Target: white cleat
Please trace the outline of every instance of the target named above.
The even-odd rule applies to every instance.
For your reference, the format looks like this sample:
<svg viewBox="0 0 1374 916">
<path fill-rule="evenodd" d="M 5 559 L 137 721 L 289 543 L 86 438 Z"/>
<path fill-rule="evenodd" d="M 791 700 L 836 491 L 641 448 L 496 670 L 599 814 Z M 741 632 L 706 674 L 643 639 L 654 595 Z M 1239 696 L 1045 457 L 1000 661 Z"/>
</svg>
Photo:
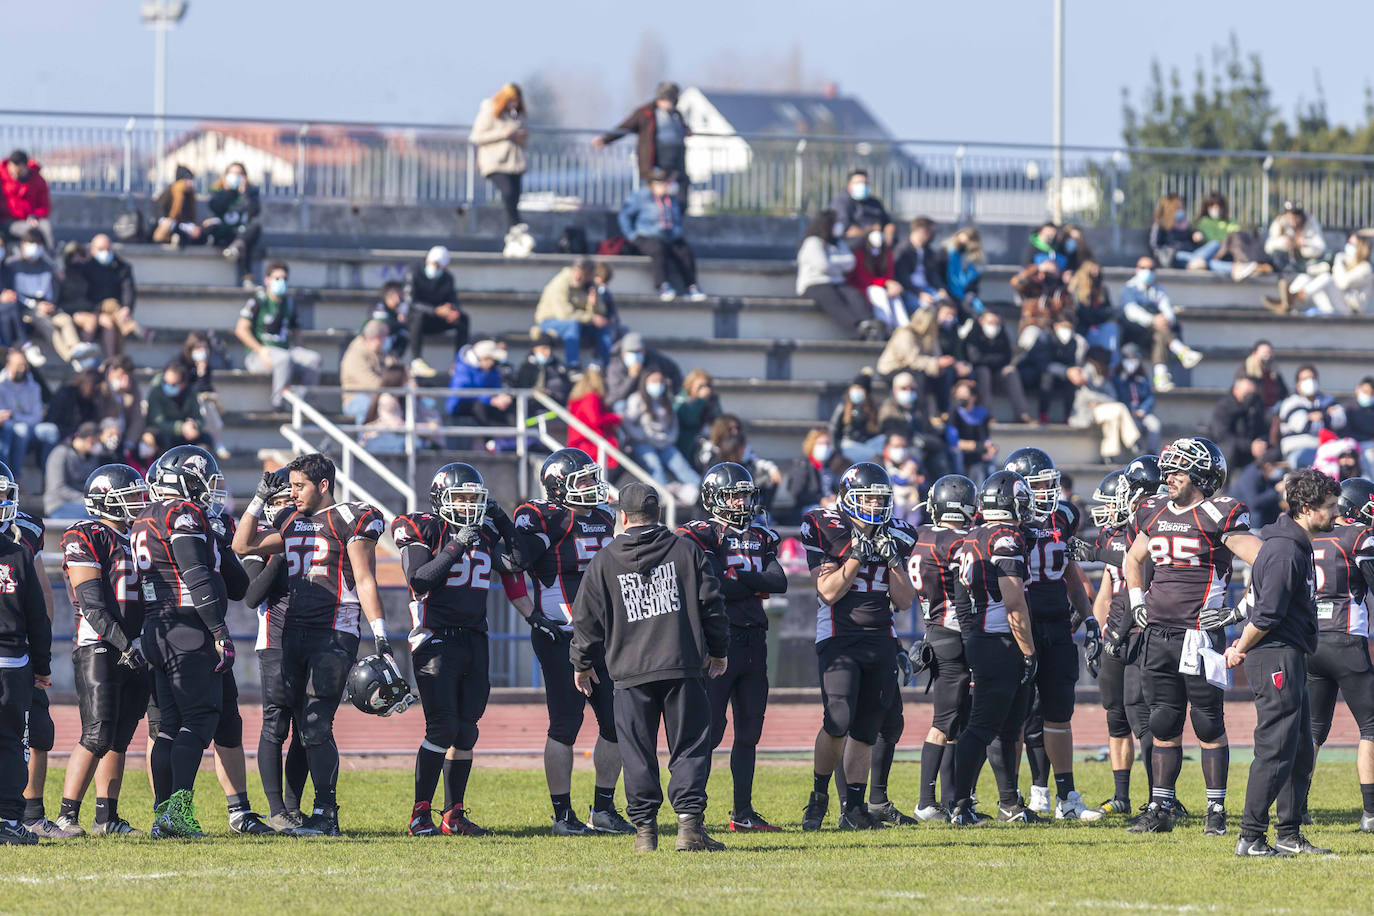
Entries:
<svg viewBox="0 0 1374 916">
<path fill-rule="evenodd" d="M 1104 816 L 1102 811 L 1086 806 L 1079 792 L 1071 791 L 1066 799 L 1059 800 L 1055 808 L 1054 815 L 1055 820 L 1078 820 L 1087 822 L 1100 820 Z"/>
<path fill-rule="evenodd" d="M 943 806 L 937 804 L 932 806 L 918 807 L 913 811 L 914 817 L 919 821 L 926 822 L 931 821 L 948 822 L 949 818 L 949 814 Z"/>
<path fill-rule="evenodd" d="M 1038 814 L 1048 814 L 1051 810 L 1051 798 L 1049 788 L 1032 785 L 1030 800 L 1027 806 L 1030 810 Z"/>
</svg>

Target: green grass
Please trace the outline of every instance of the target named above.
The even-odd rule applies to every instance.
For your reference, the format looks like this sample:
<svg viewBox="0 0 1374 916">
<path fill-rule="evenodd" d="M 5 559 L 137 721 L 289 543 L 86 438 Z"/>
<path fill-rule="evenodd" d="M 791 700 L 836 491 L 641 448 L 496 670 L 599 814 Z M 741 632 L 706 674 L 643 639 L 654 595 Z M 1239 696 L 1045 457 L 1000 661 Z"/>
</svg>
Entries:
<svg viewBox="0 0 1374 916">
<path fill-rule="evenodd" d="M 197 843 L 100 837 L 0 851 L 0 905 L 6 912 L 413 912 L 417 911 L 568 912 L 846 912 L 925 908 L 964 912 L 1055 910 L 1214 910 L 1224 912 L 1368 912 L 1368 887 L 1374 871 L 1374 836 L 1357 833 L 1359 795 L 1351 756 L 1332 753 L 1320 763 L 1312 795 L 1312 840 L 1335 849 L 1335 856 L 1297 860 L 1238 861 L 1232 854 L 1247 767 L 1233 766 L 1230 836 L 1203 837 L 1198 816 L 1168 836 L 1127 836 L 1120 824 L 962 829 L 927 825 L 859 835 L 834 831 L 801 834 L 798 823 L 810 784 L 809 766 L 760 765 L 755 806 L 787 831 L 768 835 L 731 835 L 722 827 L 731 801 L 729 769 L 718 756 L 708 821 L 728 847 L 724 854 L 675 854 L 668 819 L 659 853 L 635 856 L 627 837 L 554 838 L 548 835 L 548 802 L 541 770 L 485 770 L 479 757 L 468 796 L 473 819 L 498 831 L 486 839 L 404 837 L 410 806 L 411 774 L 400 771 L 344 772 L 340 789 L 344 838 L 334 839 L 245 838 L 227 835 L 222 798 L 212 774 L 203 772 L 198 792 L 200 819 L 213 838 Z M 148 787 L 141 773 L 129 773 L 120 811 L 139 828 L 149 827 Z M 1079 763 L 1077 780 L 1086 797 L 1094 802 L 1110 794 L 1110 771 L 1104 763 Z M 917 765 L 899 760 L 893 774 L 894 798 L 908 811 L 915 801 Z M 1186 762 L 1180 795 L 1196 813 L 1204 807 L 1197 762 Z M 574 801 L 584 814 L 591 797 L 591 775 L 579 769 L 574 778 Z M 57 769 L 49 777 L 49 813 L 54 815 L 62 777 Z M 990 772 L 981 781 L 985 794 L 993 792 Z M 82 818 L 89 823 L 94 803 L 88 798 Z"/>
</svg>

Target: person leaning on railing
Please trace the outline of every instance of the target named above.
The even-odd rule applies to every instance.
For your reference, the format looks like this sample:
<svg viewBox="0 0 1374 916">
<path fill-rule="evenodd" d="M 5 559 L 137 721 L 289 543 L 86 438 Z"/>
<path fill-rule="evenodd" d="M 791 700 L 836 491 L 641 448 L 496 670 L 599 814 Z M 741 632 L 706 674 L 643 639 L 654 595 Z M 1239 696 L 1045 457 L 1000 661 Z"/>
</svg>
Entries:
<svg viewBox="0 0 1374 916">
<path fill-rule="evenodd" d="M 691 132 L 677 107 L 680 91 L 676 83 L 666 81 L 658 84 L 654 100 L 638 107 L 612 131 L 593 139 L 593 146 L 598 149 L 631 133 L 637 136 L 637 162 L 641 181 L 648 181 L 655 169 L 664 171 L 670 180 L 680 181 L 684 186 L 688 183 L 685 165 L 685 141 Z"/>
</svg>

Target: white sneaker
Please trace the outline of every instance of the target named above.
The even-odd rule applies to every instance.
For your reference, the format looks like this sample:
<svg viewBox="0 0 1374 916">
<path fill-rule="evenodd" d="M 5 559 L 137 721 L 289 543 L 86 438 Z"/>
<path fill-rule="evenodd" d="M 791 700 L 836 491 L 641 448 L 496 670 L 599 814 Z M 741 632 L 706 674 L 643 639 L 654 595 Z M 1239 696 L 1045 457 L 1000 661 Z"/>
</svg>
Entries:
<svg viewBox="0 0 1374 916">
<path fill-rule="evenodd" d="M 697 285 L 693 284 L 688 289 L 686 295 L 686 300 L 693 302 L 698 302 L 705 301 L 708 297 Z"/>
<path fill-rule="evenodd" d="M 1071 791 L 1066 799 L 1059 800 L 1055 808 L 1054 815 L 1055 820 L 1070 820 L 1093 821 L 1102 819 L 1103 814 L 1100 810 L 1089 808 L 1085 805 L 1079 792 Z"/>
<path fill-rule="evenodd" d="M 936 821 L 947 822 L 949 819 L 949 815 L 945 808 L 937 804 L 923 807 L 918 807 L 914 810 L 913 814 L 916 819 L 920 821 Z"/>
<path fill-rule="evenodd" d="M 1030 802 L 1027 806 L 1030 810 L 1039 814 L 1048 814 L 1051 810 L 1051 798 L 1049 788 L 1032 785 L 1031 790 Z"/>
<path fill-rule="evenodd" d="M 1190 348 L 1185 348 L 1176 355 L 1180 363 L 1185 369 L 1192 369 L 1202 361 L 1203 355 L 1197 350 Z"/>
<path fill-rule="evenodd" d="M 411 375 L 417 378 L 432 378 L 437 375 L 437 371 L 421 358 L 414 358 L 409 365 L 409 371 Z"/>
<path fill-rule="evenodd" d="M 46 358 L 43 354 L 40 347 L 35 342 L 30 342 L 23 344 L 21 348 L 29 364 L 33 368 L 40 368 L 46 364 Z"/>
<path fill-rule="evenodd" d="M 675 300 L 677 295 L 675 291 L 671 285 L 664 283 L 659 288 L 658 292 L 660 301 L 667 302 L 671 302 Z"/>
<path fill-rule="evenodd" d="M 1155 372 L 1153 380 L 1154 388 L 1156 392 L 1163 393 L 1174 390 L 1174 384 L 1170 375 L 1166 372 Z"/>
</svg>

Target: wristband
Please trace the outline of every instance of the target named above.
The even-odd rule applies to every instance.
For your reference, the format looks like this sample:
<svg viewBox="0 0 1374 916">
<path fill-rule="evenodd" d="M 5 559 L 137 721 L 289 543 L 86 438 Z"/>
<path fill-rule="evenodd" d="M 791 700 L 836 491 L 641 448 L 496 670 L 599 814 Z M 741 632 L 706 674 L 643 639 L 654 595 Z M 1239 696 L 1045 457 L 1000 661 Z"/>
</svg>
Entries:
<svg viewBox="0 0 1374 916">
<path fill-rule="evenodd" d="M 1133 607 L 1145 604 L 1143 590 L 1139 588 L 1131 588 L 1128 593 L 1130 606 Z"/>
<path fill-rule="evenodd" d="M 384 619 L 380 618 L 369 621 L 371 631 L 374 638 L 386 639 L 386 624 Z"/>
<path fill-rule="evenodd" d="M 261 519 L 264 506 L 264 502 L 259 496 L 254 496 L 250 501 L 246 509 L 247 514 L 256 519 Z"/>
</svg>

